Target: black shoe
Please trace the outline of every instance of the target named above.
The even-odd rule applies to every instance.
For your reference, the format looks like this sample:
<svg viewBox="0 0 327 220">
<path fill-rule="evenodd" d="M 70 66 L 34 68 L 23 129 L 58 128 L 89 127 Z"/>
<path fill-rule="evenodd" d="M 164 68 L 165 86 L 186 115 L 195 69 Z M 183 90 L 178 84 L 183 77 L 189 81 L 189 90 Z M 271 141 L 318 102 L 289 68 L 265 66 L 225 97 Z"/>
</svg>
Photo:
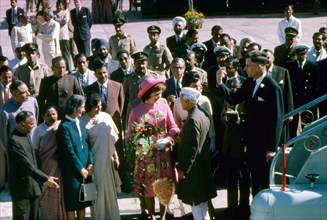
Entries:
<svg viewBox="0 0 327 220">
<path fill-rule="evenodd" d="M 139 220 L 148 220 L 149 218 L 149 216 L 146 212 L 142 212 L 139 218 Z"/>
</svg>

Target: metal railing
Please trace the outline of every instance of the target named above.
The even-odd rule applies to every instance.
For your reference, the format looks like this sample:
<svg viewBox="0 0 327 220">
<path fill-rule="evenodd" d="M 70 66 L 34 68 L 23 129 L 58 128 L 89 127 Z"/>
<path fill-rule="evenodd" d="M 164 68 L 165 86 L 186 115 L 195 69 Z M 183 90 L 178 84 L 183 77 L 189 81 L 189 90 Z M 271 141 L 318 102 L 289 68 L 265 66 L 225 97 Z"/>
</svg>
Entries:
<svg viewBox="0 0 327 220">
<path fill-rule="evenodd" d="M 327 92 L 326 94 L 302 106 L 284 115 L 283 119 L 284 121 L 290 117 L 295 115 L 326 100 L 327 100 Z M 315 132 L 323 127 L 327 126 L 327 121 L 324 122 L 314 127 L 302 132 L 300 135 L 293 138 L 285 143 L 285 147 L 292 145 L 298 141 L 304 139 Z M 277 151 L 275 156 L 272 161 L 270 168 L 270 183 L 271 185 L 275 184 L 275 167 L 278 159 L 282 152 L 282 147 L 280 147 Z"/>
</svg>

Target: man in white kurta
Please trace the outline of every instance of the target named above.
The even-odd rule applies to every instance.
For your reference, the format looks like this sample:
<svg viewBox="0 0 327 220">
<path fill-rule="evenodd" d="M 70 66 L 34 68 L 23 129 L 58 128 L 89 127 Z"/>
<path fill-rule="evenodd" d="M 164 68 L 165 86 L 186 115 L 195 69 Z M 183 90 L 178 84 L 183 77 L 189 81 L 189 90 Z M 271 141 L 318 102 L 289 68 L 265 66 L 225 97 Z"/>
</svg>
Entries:
<svg viewBox="0 0 327 220">
<path fill-rule="evenodd" d="M 45 63 L 48 67 L 52 66 L 51 60 L 56 57 L 61 55 L 59 40 L 60 26 L 58 22 L 53 19 L 54 16 L 52 11 L 50 10 L 45 10 L 44 15 L 44 19 L 45 23 L 43 23 L 38 33 L 37 38 L 42 40 L 42 51 L 44 58 Z"/>
<path fill-rule="evenodd" d="M 20 22 L 16 25 L 15 25 L 11 31 L 11 42 L 13 53 L 15 54 L 16 45 L 20 42 L 27 43 L 32 43 L 34 38 L 34 34 L 30 22 L 29 24 L 30 20 L 29 15 L 25 14 L 24 14 L 19 17 Z"/>
<path fill-rule="evenodd" d="M 278 24 L 278 36 L 280 44 L 284 44 L 285 42 L 285 31 L 284 33 L 285 28 L 289 27 L 293 27 L 297 29 L 298 30 L 298 34 L 296 38 L 296 42 L 299 43 L 301 39 L 302 33 L 302 28 L 301 21 L 293 16 L 293 5 L 290 5 L 286 6 L 284 11 L 285 15 L 285 19 L 284 17 Z"/>
</svg>

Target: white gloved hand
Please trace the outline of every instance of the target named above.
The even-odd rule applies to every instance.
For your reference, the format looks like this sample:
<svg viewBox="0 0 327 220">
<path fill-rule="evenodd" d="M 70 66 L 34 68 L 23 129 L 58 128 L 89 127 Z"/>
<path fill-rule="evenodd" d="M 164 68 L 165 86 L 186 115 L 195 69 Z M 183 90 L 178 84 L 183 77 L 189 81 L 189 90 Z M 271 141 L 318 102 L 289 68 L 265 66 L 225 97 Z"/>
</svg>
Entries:
<svg viewBox="0 0 327 220">
<path fill-rule="evenodd" d="M 155 145 L 155 147 L 159 150 L 161 150 L 165 148 L 170 142 L 170 140 L 166 138 L 164 138 L 157 140 L 157 141 Z"/>
</svg>

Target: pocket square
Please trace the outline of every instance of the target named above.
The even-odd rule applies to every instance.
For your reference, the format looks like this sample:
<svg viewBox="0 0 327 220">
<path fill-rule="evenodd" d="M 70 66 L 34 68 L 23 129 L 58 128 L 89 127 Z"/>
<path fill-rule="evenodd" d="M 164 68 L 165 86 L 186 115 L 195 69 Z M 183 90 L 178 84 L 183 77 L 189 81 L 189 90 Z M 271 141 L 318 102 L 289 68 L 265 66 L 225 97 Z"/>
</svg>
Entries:
<svg viewBox="0 0 327 220">
<path fill-rule="evenodd" d="M 258 101 L 264 102 L 265 100 L 263 98 L 259 97 L 258 96 Z"/>
<path fill-rule="evenodd" d="M 282 80 L 280 80 L 279 84 L 284 84 L 284 81 Z"/>
<path fill-rule="evenodd" d="M 83 18 L 86 18 L 87 16 L 88 15 L 84 15 Z"/>
</svg>

